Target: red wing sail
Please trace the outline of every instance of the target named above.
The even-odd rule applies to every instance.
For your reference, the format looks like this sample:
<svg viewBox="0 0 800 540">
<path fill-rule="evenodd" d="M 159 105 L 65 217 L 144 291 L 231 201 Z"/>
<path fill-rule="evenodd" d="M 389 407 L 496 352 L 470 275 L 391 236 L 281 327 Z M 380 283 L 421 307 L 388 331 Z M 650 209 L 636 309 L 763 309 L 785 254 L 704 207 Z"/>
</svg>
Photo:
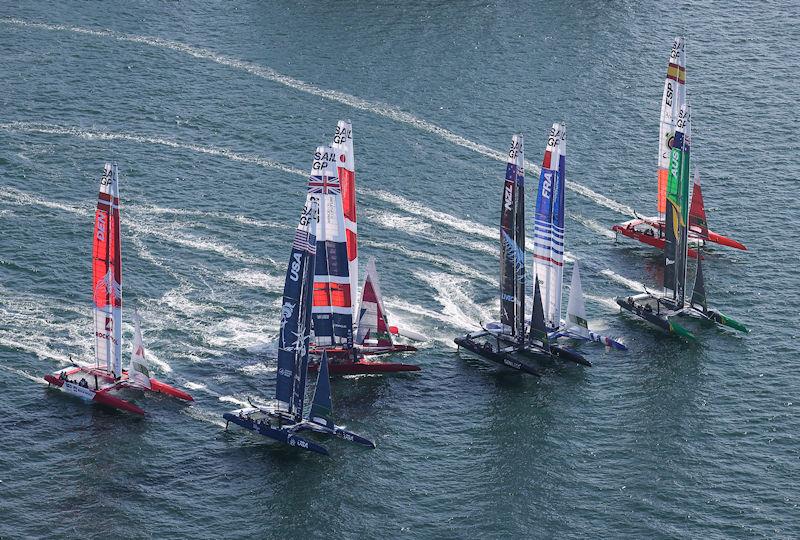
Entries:
<svg viewBox="0 0 800 540">
<path fill-rule="evenodd" d="M 700 182 L 699 173 L 695 171 L 693 191 L 689 214 L 689 218 L 688 222 L 690 231 L 705 239 L 709 239 L 709 234 Z"/>
<path fill-rule="evenodd" d="M 118 378 L 122 375 L 121 354 L 121 314 L 122 298 L 121 249 L 120 245 L 118 176 L 117 165 L 107 163 L 101 180 L 94 226 L 93 247 L 93 293 L 97 366 L 105 369 Z"/>
<path fill-rule="evenodd" d="M 351 297 L 351 306 L 356 306 L 358 287 L 358 263 L 356 197 L 354 155 L 351 122 L 347 120 L 338 122 L 332 146 L 338 153 L 338 173 L 341 189 L 343 205 L 343 211 L 346 233 L 347 253 L 349 270 Z"/>
<path fill-rule="evenodd" d="M 390 347 L 393 345 L 385 312 L 383 306 L 374 258 L 370 258 L 368 263 L 365 281 L 360 305 L 356 343 L 366 347 Z"/>
</svg>

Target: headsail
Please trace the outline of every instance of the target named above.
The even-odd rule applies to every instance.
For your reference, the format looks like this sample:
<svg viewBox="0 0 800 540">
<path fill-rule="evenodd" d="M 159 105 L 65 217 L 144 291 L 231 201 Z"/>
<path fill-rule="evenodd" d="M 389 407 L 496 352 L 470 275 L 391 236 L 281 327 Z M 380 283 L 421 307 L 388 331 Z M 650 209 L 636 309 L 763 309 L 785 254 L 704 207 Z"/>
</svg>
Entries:
<svg viewBox="0 0 800 540">
<path fill-rule="evenodd" d="M 505 182 L 501 207 L 501 227 L 500 231 L 501 257 L 500 267 L 501 305 L 501 322 L 508 332 L 522 340 L 524 335 L 525 273 L 524 251 L 525 247 L 524 212 L 524 143 L 522 135 L 514 135 L 508 155 Z"/>
<path fill-rule="evenodd" d="M 134 311 L 133 319 L 134 323 L 134 337 L 132 347 L 131 361 L 128 370 L 128 382 L 134 386 L 142 388 L 151 389 L 151 385 L 149 369 L 145 357 L 145 352 L 140 325 L 140 317 L 137 311 Z"/>
<path fill-rule="evenodd" d="M 681 109 L 685 103 L 686 98 L 685 81 L 686 66 L 685 49 L 685 42 L 683 37 L 676 37 L 671 50 L 668 67 L 662 98 L 659 139 L 658 178 L 658 198 L 657 207 L 659 216 L 663 217 L 666 211 L 666 196 L 669 171 L 671 150 L 675 144 L 676 125 Z"/>
<path fill-rule="evenodd" d="M 351 300 L 351 305 L 354 309 L 357 304 L 359 277 L 357 240 L 357 222 L 354 154 L 351 122 L 347 120 L 338 122 L 332 146 L 338 153 L 338 177 L 340 182 L 342 195 L 344 220 L 346 232 L 347 254 L 349 265 L 349 269 Z"/>
<path fill-rule="evenodd" d="M 550 131 L 541 169 L 536 205 L 534 229 L 534 273 L 540 280 L 545 323 L 550 330 L 560 326 L 563 274 L 564 230 L 565 160 L 566 154 L 566 126 L 555 122 Z"/>
<path fill-rule="evenodd" d="M 691 202 L 689 214 L 689 228 L 691 232 L 705 239 L 709 239 L 709 233 L 700 182 L 699 172 L 695 169 L 693 188 L 693 192 Z"/>
<path fill-rule="evenodd" d="M 303 403 L 307 370 L 309 333 L 316 247 L 316 223 L 319 218 L 318 197 L 308 197 L 295 233 L 285 281 L 282 304 L 279 339 L 276 396 L 279 406 L 293 413 L 297 417 L 302 417 Z M 313 174 L 310 181 L 315 180 Z"/>
<path fill-rule="evenodd" d="M 357 336 L 356 343 L 366 347 L 392 347 L 392 341 L 385 310 L 383 306 L 379 282 L 374 258 L 370 258 L 367 265 L 365 279 L 359 311 Z"/>
<path fill-rule="evenodd" d="M 333 429 L 335 425 L 332 416 L 332 404 L 327 353 L 324 350 L 321 358 L 317 382 L 309 415 L 310 421 L 327 427 Z"/>
<path fill-rule="evenodd" d="M 691 299 L 691 305 L 696 306 L 701 306 L 704 313 L 708 311 L 706 294 L 701 259 L 697 258 L 697 269 L 694 287 Z"/>
<path fill-rule="evenodd" d="M 570 292 L 567 309 L 567 323 L 566 327 L 569 332 L 588 338 L 590 334 L 587 319 L 578 262 L 575 260 L 571 281 Z"/>
<path fill-rule="evenodd" d="M 547 329 L 545 325 L 544 315 L 538 278 L 534 280 L 534 291 L 533 308 L 529 334 L 529 343 L 542 348 L 549 350 L 549 341 Z"/>
<path fill-rule="evenodd" d="M 121 249 L 120 243 L 118 173 L 117 165 L 106 163 L 101 181 L 95 218 L 93 246 L 93 292 L 96 348 L 96 364 L 119 378 L 122 374 L 121 347 L 121 314 L 122 298 Z"/>
<path fill-rule="evenodd" d="M 333 147 L 318 147 L 315 154 L 314 164 L 308 186 L 308 200 L 315 199 L 319 201 L 319 217 L 316 228 L 317 253 L 315 265 L 314 290 L 312 315 L 314 336 L 317 346 L 344 346 L 351 349 L 353 342 L 352 298 L 341 185 L 339 181 L 337 164 L 338 154 Z"/>
<path fill-rule="evenodd" d="M 664 288 L 672 292 L 672 298 L 676 301 L 677 307 L 682 307 L 685 300 L 686 267 L 688 244 L 688 195 L 691 127 L 689 107 L 685 105 L 682 109 L 676 125 L 675 139 L 671 153 L 669 173 L 666 196 L 667 200 L 667 209 L 665 221 L 665 245 L 664 249 L 665 259 Z"/>
</svg>

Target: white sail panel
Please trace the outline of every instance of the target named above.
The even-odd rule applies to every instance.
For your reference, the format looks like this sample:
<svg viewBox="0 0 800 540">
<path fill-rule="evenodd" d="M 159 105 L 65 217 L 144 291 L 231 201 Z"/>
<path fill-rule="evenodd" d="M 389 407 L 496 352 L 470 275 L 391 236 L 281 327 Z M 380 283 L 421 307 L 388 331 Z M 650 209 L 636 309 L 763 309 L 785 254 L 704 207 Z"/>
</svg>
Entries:
<svg viewBox="0 0 800 540">
<path fill-rule="evenodd" d="M 570 292 L 567 309 L 567 322 L 566 327 L 569 332 L 577 334 L 584 337 L 589 338 L 588 322 L 586 317 L 586 313 L 581 281 L 580 277 L 578 260 L 575 260 L 570 288 Z"/>
<path fill-rule="evenodd" d="M 134 323 L 134 334 L 130 365 L 128 369 L 128 380 L 130 384 L 142 388 L 151 389 L 150 375 L 148 364 L 145 357 L 145 352 L 140 324 L 140 317 L 136 311 L 134 311 L 133 319 Z"/>
</svg>

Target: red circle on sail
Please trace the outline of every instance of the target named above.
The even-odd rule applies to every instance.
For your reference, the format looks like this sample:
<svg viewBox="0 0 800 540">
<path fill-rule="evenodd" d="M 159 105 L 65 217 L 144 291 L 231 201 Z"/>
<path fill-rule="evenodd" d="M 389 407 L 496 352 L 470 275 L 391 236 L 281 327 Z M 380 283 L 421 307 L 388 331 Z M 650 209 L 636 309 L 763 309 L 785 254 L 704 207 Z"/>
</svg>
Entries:
<svg viewBox="0 0 800 540">
<path fill-rule="evenodd" d="M 342 163 L 346 162 L 346 156 L 344 154 L 340 154 L 340 156 L 339 158 Z"/>
</svg>

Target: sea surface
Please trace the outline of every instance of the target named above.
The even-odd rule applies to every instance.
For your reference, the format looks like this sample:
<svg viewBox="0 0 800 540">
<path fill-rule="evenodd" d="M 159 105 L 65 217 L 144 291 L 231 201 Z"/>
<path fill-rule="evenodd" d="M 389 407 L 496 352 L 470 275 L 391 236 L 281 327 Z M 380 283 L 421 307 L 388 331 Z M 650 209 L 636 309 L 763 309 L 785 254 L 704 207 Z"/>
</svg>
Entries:
<svg viewBox="0 0 800 540">
<path fill-rule="evenodd" d="M 798 121 L 799 115 L 797 2 L 580 1 L 541 3 L 502 1 L 407 2 L 7 1 L 0 3 L 0 533 L 1 538 L 629 538 L 796 538 L 800 536 L 800 375 L 798 347 Z M 330 457 L 301 453 L 233 429 L 225 431 L 221 413 L 274 393 L 279 295 L 314 148 L 331 140 L 338 119 L 352 119 L 356 156 L 361 264 L 375 256 L 391 321 L 430 337 L 408 361 L 423 366 L 418 374 L 333 380 L 335 415 L 340 422 L 378 442 L 375 451 L 329 440 Z M 591 326 L 628 343 L 627 354 L 584 345 L 593 368 L 556 364 L 539 380 L 507 373 L 456 351 L 452 338 L 498 316 L 498 227 L 505 152 L 515 131 L 526 135 L 526 159 L 540 163 L 550 125 L 557 120 L 568 125 L 567 281 L 578 258 Z M 693 116 L 693 162 L 700 169 L 710 227 L 745 242 L 748 252 L 715 247 L 704 265 L 710 304 L 751 327 L 748 336 L 704 326 L 695 345 L 668 338 L 619 313 L 612 298 L 659 285 L 658 253 L 633 241 L 616 241 L 608 228 L 637 212 L 654 215 L 658 120 L 667 56 L 677 34 L 687 36 L 687 84 Z M 134 397 L 149 414 L 143 419 L 85 404 L 48 389 L 41 376 L 74 360 L 93 362 L 90 271 L 92 217 L 103 163 L 119 162 L 124 266 L 125 354 L 129 355 L 132 307 L 139 308 L 151 363 L 157 377 L 191 391 L 197 400 L 188 406 L 157 396 Z M 538 168 L 528 168 L 528 201 L 533 201 Z"/>
</svg>

